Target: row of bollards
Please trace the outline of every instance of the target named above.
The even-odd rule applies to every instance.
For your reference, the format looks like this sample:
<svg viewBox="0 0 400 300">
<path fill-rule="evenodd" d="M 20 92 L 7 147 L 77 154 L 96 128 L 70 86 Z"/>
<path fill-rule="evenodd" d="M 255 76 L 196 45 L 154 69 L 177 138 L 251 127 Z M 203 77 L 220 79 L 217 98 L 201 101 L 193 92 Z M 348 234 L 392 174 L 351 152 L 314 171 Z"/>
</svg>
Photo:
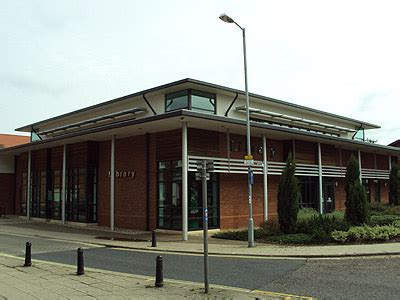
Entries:
<svg viewBox="0 0 400 300">
<path fill-rule="evenodd" d="M 158 287 L 162 287 L 163 285 L 163 260 L 162 256 L 157 256 L 156 259 L 156 273 L 155 286 Z M 84 266 L 83 249 L 78 247 L 77 252 L 77 270 L 76 274 L 79 276 L 85 274 L 84 270 Z M 31 249 L 32 245 L 31 242 L 26 242 L 25 256 L 25 260 L 24 267 L 29 267 L 32 265 L 31 258 Z"/>
</svg>

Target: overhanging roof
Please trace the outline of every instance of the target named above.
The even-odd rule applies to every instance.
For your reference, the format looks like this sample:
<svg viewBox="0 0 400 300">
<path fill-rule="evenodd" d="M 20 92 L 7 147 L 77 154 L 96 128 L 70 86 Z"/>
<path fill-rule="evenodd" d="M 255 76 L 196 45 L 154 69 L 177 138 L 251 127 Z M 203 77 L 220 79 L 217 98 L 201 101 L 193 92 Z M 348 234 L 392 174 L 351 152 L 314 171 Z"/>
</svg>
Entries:
<svg viewBox="0 0 400 300">
<path fill-rule="evenodd" d="M 131 94 L 87 107 L 47 119 L 17 128 L 16 131 L 21 131 L 30 132 L 32 128 L 36 127 L 47 122 L 53 121 L 92 110 L 134 97 L 158 91 L 187 83 L 189 83 L 216 89 L 227 92 L 236 93 L 241 95 L 245 95 L 244 91 L 210 83 L 189 78 L 180 80 Z M 375 129 L 380 128 L 380 126 L 370 123 L 334 114 L 326 112 L 300 105 L 276 99 L 256 94 L 249 93 L 249 96 L 253 98 L 272 102 L 273 103 L 286 106 L 329 117 L 353 123 L 356 126 L 362 127 L 366 129 Z"/>
<path fill-rule="evenodd" d="M 180 110 L 139 119 L 127 120 L 92 128 L 83 128 L 79 131 L 67 133 L 59 136 L 49 138 L 45 140 L 35 141 L 28 144 L 2 149 L 0 149 L 0 154 L 10 155 L 27 151 L 33 148 L 44 148 L 56 142 L 63 144 L 68 142 L 68 140 L 74 138 L 85 135 L 96 134 L 124 127 L 133 126 L 144 127 L 145 123 L 149 123 L 159 121 L 175 118 L 180 126 L 182 118 L 214 121 L 226 127 L 237 126 L 244 128 L 246 125 L 246 121 L 222 116 L 211 115 L 188 110 Z M 295 137 L 302 138 L 329 144 L 347 145 L 352 148 L 367 148 L 373 151 L 379 151 L 400 156 L 400 149 L 396 147 L 387 146 L 343 138 L 309 132 L 301 131 L 295 129 L 254 122 L 251 122 L 252 132 L 258 131 L 258 134 L 267 131 L 289 135 Z M 203 124 L 208 124 L 211 122 L 203 122 Z"/>
</svg>

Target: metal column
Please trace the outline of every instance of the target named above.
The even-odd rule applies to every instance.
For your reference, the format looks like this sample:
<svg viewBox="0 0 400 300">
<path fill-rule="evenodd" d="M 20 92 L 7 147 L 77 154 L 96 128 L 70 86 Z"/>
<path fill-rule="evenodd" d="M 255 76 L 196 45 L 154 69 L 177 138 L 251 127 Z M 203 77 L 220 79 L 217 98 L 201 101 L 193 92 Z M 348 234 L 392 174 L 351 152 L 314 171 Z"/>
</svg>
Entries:
<svg viewBox="0 0 400 300">
<path fill-rule="evenodd" d="M 323 214 L 323 188 L 322 169 L 322 160 L 321 149 L 321 145 L 319 141 L 318 144 L 318 168 L 319 186 L 319 190 L 320 210 L 320 214 Z"/>
<path fill-rule="evenodd" d="M 264 186 L 263 193 L 264 204 L 263 211 L 264 221 L 267 221 L 268 219 L 268 171 L 267 150 L 266 135 L 264 134 L 262 135 L 263 149 L 263 188 Z"/>
<path fill-rule="evenodd" d="M 111 141 L 111 156 L 110 177 L 110 230 L 114 232 L 114 218 L 115 198 L 115 135 L 113 135 Z"/>
<path fill-rule="evenodd" d="M 65 224 L 66 218 L 65 219 L 66 213 L 66 158 L 67 152 L 66 150 L 67 146 L 68 145 L 64 144 L 63 149 L 63 160 L 62 177 L 61 204 L 62 224 Z"/>
<path fill-rule="evenodd" d="M 361 185 L 362 183 L 362 168 L 361 163 L 362 165 L 361 158 L 361 154 L 360 150 L 358 150 L 358 154 L 359 170 L 359 174 L 360 174 L 359 178 Z"/>
<path fill-rule="evenodd" d="M 187 123 L 183 121 L 182 126 L 182 240 L 188 240 L 188 164 L 187 155 L 188 151 L 187 146 Z"/>
<path fill-rule="evenodd" d="M 26 202 L 27 200 L 26 208 L 27 218 L 29 221 L 30 217 L 30 207 L 32 198 L 31 183 L 31 150 L 29 150 L 28 155 L 28 161 L 27 180 L 27 197 Z"/>
</svg>

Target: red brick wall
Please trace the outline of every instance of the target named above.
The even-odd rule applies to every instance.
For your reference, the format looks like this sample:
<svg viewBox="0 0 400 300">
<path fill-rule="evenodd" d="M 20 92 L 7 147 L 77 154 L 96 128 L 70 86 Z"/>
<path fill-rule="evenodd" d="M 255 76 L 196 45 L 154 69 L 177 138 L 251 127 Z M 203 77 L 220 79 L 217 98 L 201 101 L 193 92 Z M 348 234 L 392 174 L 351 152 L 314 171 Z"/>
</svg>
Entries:
<svg viewBox="0 0 400 300">
<path fill-rule="evenodd" d="M 135 171 L 136 175 L 134 179 L 130 178 L 115 178 L 115 226 L 118 228 L 124 228 L 142 230 L 146 230 L 146 224 L 147 178 L 147 160 L 146 155 L 149 155 L 150 171 L 148 184 L 149 200 L 149 230 L 155 229 L 157 220 L 157 173 L 156 150 L 155 144 L 156 140 L 156 134 L 148 135 L 149 142 L 147 136 L 143 135 L 120 139 L 116 139 L 115 150 L 115 171 Z M 110 167 L 111 142 L 107 141 L 99 143 L 98 150 L 99 161 L 98 164 L 99 183 L 98 196 L 98 224 L 104 226 L 110 226 L 110 178 L 108 174 Z M 147 143 L 149 143 L 149 149 L 147 149 Z"/>
<path fill-rule="evenodd" d="M 102 226 L 110 226 L 110 179 L 108 175 L 108 171 L 110 170 L 111 141 L 105 141 L 98 144 L 98 199 L 98 224 Z"/>
<path fill-rule="evenodd" d="M 377 169 L 384 170 L 388 170 L 389 168 L 389 157 L 385 155 L 376 154 Z"/>
<path fill-rule="evenodd" d="M 220 229 L 239 228 L 247 227 L 248 217 L 248 201 L 247 178 L 247 174 L 225 174 L 221 173 L 219 176 L 220 184 Z M 254 224 L 259 227 L 263 222 L 263 192 L 262 175 L 255 175 L 255 183 L 253 186 L 253 214 Z"/>
<path fill-rule="evenodd" d="M 24 172 L 27 173 L 28 165 L 28 153 L 24 153 L 18 156 L 17 155 L 16 164 L 16 175 L 15 179 L 16 179 L 15 193 L 14 195 L 15 199 L 15 203 L 14 208 L 15 214 L 19 215 L 20 213 L 21 202 L 22 194 L 22 175 Z"/>
<path fill-rule="evenodd" d="M 295 143 L 295 160 L 297 163 L 310 164 L 318 164 L 318 155 L 317 144 L 313 142 L 304 141 L 296 140 Z"/>
<path fill-rule="evenodd" d="M 134 170 L 136 174 L 135 178 L 115 178 L 115 206 L 115 226 L 121 228 L 127 228 L 145 230 L 146 228 L 146 184 L 146 135 L 142 135 L 123 139 L 117 139 L 115 149 L 115 170 Z"/>
<path fill-rule="evenodd" d="M 339 149 L 334 147 L 335 146 L 331 145 L 321 144 L 321 155 L 322 165 L 336 166 L 340 166 L 340 162 Z"/>
<path fill-rule="evenodd" d="M 338 186 L 335 186 L 335 209 L 338 210 L 345 210 L 346 193 L 345 192 L 345 179 L 343 178 L 338 178 L 334 181 L 338 183 Z"/>
<path fill-rule="evenodd" d="M 13 174 L 5 174 L 1 173 L 0 176 L 0 213 L 6 214 L 6 215 L 15 213 L 14 208 L 14 204 L 15 192 L 14 188 L 15 180 L 15 175 Z"/>
<path fill-rule="evenodd" d="M 362 168 L 371 169 L 375 169 L 374 155 L 373 153 L 369 153 L 361 152 L 361 164 Z"/>
</svg>

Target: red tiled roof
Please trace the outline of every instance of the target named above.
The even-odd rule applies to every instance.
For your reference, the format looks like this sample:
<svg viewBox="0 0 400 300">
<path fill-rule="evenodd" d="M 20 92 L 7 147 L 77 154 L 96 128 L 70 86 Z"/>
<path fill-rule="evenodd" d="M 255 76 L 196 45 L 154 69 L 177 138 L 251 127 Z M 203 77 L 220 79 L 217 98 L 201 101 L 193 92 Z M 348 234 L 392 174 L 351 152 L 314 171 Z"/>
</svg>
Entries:
<svg viewBox="0 0 400 300">
<path fill-rule="evenodd" d="M 30 138 L 29 136 L 25 136 L 8 134 L 0 134 L 0 148 L 5 148 L 14 146 L 22 144 L 28 143 L 30 142 Z"/>
</svg>

